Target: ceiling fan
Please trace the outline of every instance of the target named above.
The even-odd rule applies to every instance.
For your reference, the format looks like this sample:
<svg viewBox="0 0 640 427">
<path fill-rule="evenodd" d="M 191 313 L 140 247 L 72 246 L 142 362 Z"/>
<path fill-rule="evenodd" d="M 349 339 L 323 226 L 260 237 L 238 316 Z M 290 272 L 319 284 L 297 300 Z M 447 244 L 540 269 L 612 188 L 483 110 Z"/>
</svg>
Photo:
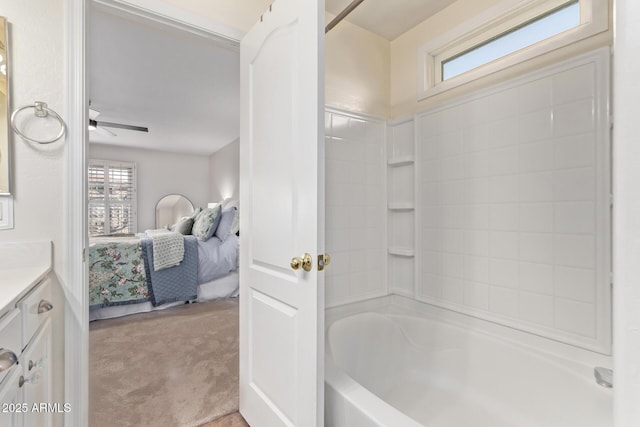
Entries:
<svg viewBox="0 0 640 427">
<path fill-rule="evenodd" d="M 114 128 L 145 132 L 149 132 L 148 127 L 139 126 L 119 123 L 102 121 L 98 121 L 97 118 L 99 116 L 100 112 L 89 107 L 89 131 L 100 130 L 113 136 L 117 136 L 118 135 L 107 128 Z"/>
</svg>

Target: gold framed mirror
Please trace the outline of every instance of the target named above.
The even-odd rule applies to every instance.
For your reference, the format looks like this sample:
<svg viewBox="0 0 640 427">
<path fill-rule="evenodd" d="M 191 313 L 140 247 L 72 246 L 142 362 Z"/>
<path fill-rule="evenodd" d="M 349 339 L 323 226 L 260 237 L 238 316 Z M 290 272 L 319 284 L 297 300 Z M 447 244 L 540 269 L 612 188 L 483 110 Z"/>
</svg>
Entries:
<svg viewBox="0 0 640 427">
<path fill-rule="evenodd" d="M 0 195 L 7 195 L 11 194 L 11 147 L 9 135 L 9 72 L 8 49 L 8 27 L 6 17 L 0 17 Z"/>
</svg>

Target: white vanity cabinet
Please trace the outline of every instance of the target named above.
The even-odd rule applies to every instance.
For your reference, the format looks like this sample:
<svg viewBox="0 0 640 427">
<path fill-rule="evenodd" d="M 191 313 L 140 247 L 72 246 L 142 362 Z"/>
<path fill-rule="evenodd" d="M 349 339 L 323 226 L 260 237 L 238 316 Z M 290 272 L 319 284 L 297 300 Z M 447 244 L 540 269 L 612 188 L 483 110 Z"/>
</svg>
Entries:
<svg viewBox="0 0 640 427">
<path fill-rule="evenodd" d="M 52 400 L 52 327 L 51 280 L 46 278 L 29 290 L 26 295 L 19 299 L 14 308 L 0 319 L 0 348 L 11 349 L 17 359 L 17 363 L 1 372 L 0 393 L 0 426 L 23 427 L 52 427 L 54 414 L 61 408 L 57 408 Z M 5 358 L 12 358 L 5 354 Z M 6 367 L 12 362 L 8 361 Z"/>
<path fill-rule="evenodd" d="M 40 427 L 51 426 L 53 414 L 56 409 L 52 401 L 51 375 L 52 321 L 50 317 L 53 309 L 51 284 L 49 279 L 45 279 L 17 304 L 22 316 L 22 328 L 23 350 L 19 360 L 22 367 L 22 375 L 23 401 L 28 409 L 24 416 L 24 427 Z"/>
<path fill-rule="evenodd" d="M 23 368 L 22 383 L 23 393 L 23 401 L 29 409 L 24 415 L 24 427 L 52 426 L 53 413 L 59 409 L 52 401 L 51 374 L 51 321 L 47 320 L 22 356 L 21 361 Z"/>
<path fill-rule="evenodd" d="M 22 368 L 18 363 L 18 358 L 21 353 L 22 346 L 21 335 L 22 318 L 19 310 L 13 309 L 0 318 L 0 426 L 22 427 L 22 409 L 21 405 L 22 395 L 22 391 L 20 385 L 20 380 L 22 372 Z"/>
<path fill-rule="evenodd" d="M 22 391 L 20 387 L 21 370 L 19 368 L 15 368 L 8 376 L 6 376 L 0 386 L 0 403 L 1 407 L 0 416 L 0 425 L 4 427 L 24 427 L 23 418 Z"/>
</svg>

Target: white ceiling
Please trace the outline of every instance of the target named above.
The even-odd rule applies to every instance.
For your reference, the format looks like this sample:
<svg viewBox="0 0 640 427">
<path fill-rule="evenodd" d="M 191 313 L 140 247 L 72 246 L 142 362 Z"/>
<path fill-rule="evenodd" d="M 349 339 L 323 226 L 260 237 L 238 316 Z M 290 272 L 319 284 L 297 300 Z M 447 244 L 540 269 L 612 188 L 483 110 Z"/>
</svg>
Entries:
<svg viewBox="0 0 640 427">
<path fill-rule="evenodd" d="M 142 19 L 112 14 L 94 3 L 91 10 L 89 30 L 89 96 L 92 103 L 91 108 L 100 111 L 97 121 L 113 122 L 149 127 L 149 133 L 118 129 L 111 129 L 115 137 L 103 131 L 90 132 L 90 142 L 166 151 L 209 155 L 239 137 L 239 53 L 216 45 L 213 41 Z M 366 0 L 345 19 L 389 40 L 393 39 L 449 5 L 456 0 Z M 326 0 L 326 10 L 334 14 L 341 12 L 352 0 Z"/>
<path fill-rule="evenodd" d="M 118 136 L 112 136 L 100 131 L 90 132 L 90 142 L 167 151 L 200 154 L 210 154 L 239 137 L 239 53 L 216 46 L 214 42 L 191 34 L 136 19 L 132 21 L 94 8 L 91 13 L 89 31 L 89 94 L 92 109 L 100 111 L 97 120 L 149 127 L 149 133 L 118 129 L 111 129 Z"/>
<path fill-rule="evenodd" d="M 457 0 L 364 0 L 351 14 L 347 16 L 346 20 L 391 41 L 453 3 Z M 336 15 L 345 9 L 353 0 L 326 0 L 325 9 L 329 12 Z"/>
</svg>

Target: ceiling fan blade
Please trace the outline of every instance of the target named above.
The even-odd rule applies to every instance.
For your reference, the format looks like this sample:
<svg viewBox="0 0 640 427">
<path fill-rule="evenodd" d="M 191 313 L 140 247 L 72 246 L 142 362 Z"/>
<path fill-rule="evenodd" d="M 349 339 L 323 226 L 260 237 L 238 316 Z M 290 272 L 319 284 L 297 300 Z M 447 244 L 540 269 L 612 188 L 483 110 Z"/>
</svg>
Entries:
<svg viewBox="0 0 640 427">
<path fill-rule="evenodd" d="M 99 125 L 96 129 L 97 131 L 101 133 L 106 134 L 113 137 L 117 136 L 117 134 L 107 128 L 100 126 Z"/>
<path fill-rule="evenodd" d="M 91 108 L 89 108 L 89 117 L 91 120 L 95 120 L 100 114 L 100 112 Z"/>
<path fill-rule="evenodd" d="M 99 125 L 97 121 L 93 119 L 89 119 L 89 131 L 92 132 L 96 132 L 101 134 L 104 136 L 110 136 L 114 137 L 118 135 L 117 134 L 106 128 Z"/>
<path fill-rule="evenodd" d="M 131 125 L 116 123 L 110 122 L 98 121 L 97 124 L 98 126 L 107 127 L 118 128 L 128 130 L 139 131 L 144 132 L 148 132 L 148 128 L 147 127 Z"/>
</svg>

